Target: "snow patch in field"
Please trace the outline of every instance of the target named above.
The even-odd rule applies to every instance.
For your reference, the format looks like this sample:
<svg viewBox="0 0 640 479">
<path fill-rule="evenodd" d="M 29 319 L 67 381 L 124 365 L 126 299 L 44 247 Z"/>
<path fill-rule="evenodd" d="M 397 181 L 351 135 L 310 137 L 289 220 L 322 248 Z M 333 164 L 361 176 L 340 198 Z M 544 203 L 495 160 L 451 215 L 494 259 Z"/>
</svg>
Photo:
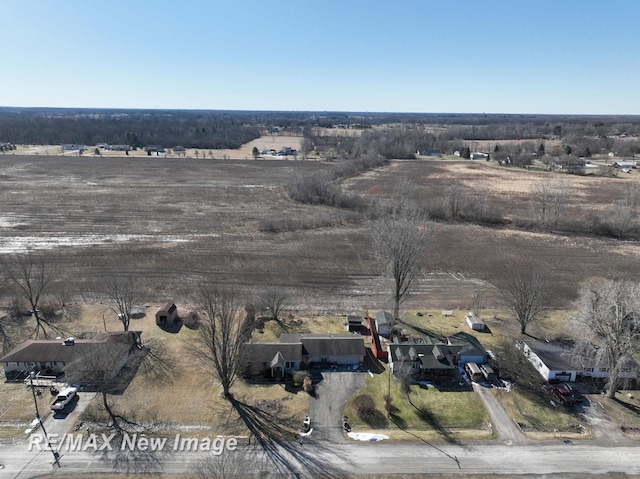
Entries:
<svg viewBox="0 0 640 479">
<path fill-rule="evenodd" d="M 94 246 L 98 245 L 122 243 L 135 241 L 140 242 L 184 243 L 192 241 L 193 238 L 179 236 L 163 235 L 123 234 L 116 234 L 114 235 L 87 235 L 65 236 L 40 236 L 8 237 L 0 238 L 0 254 L 5 254 L 18 253 L 30 250 L 45 250 L 63 247 Z"/>
</svg>

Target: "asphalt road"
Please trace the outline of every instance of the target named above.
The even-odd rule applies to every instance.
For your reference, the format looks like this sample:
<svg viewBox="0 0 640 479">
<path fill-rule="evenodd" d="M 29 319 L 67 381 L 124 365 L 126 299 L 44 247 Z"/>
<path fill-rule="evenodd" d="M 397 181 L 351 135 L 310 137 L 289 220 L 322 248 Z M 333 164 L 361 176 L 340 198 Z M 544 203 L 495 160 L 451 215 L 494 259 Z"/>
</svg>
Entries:
<svg viewBox="0 0 640 479">
<path fill-rule="evenodd" d="M 559 440 L 551 442 L 509 446 L 504 444 L 461 445 L 417 443 L 375 443 L 307 444 L 300 446 L 294 443 L 288 449 L 278 448 L 278 462 L 286 465 L 286 470 L 293 474 L 297 473 L 303 477 L 337 477 L 343 473 L 363 475 L 373 474 L 382 475 L 426 473 L 471 474 L 543 475 L 557 473 L 593 475 L 598 474 L 605 476 L 613 472 L 640 475 L 640 447 L 604 448 L 587 442 L 567 444 Z M 90 452 L 67 452 L 62 454 L 60 470 L 55 469 L 61 477 L 77 474 L 90 475 L 117 471 L 173 474 L 184 473 L 190 465 L 202 458 L 205 453 L 190 453 L 171 452 L 140 455 L 112 454 L 108 456 Z M 28 478 L 54 470 L 50 453 L 43 451 L 30 453 L 24 444 L 2 448 L 1 459 L 5 467 L 0 472 L 0 478 Z M 226 453 L 237 455 L 245 472 L 261 472 L 264 477 L 285 477 L 285 469 L 275 470 L 272 462 L 260 460 L 262 453 L 253 448 Z"/>
<path fill-rule="evenodd" d="M 365 373 L 359 372 L 322 372 L 323 380 L 316 385 L 315 396 L 311 400 L 310 408 L 311 418 L 311 425 L 314 429 L 313 438 L 317 440 L 336 442 L 343 442 L 342 423 L 343 410 L 348 400 L 356 391 L 365 387 Z"/>
</svg>

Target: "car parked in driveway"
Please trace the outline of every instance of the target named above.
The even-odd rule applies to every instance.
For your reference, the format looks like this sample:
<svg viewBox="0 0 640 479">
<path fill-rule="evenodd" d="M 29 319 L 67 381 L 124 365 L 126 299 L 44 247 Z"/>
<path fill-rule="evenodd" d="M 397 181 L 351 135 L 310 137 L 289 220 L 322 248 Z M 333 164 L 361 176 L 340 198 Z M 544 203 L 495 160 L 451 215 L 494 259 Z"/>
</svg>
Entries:
<svg viewBox="0 0 640 479">
<path fill-rule="evenodd" d="M 554 385 L 550 387 L 551 395 L 561 404 L 567 407 L 570 407 L 577 403 L 576 399 L 572 395 L 570 390 L 563 385 Z"/>
</svg>

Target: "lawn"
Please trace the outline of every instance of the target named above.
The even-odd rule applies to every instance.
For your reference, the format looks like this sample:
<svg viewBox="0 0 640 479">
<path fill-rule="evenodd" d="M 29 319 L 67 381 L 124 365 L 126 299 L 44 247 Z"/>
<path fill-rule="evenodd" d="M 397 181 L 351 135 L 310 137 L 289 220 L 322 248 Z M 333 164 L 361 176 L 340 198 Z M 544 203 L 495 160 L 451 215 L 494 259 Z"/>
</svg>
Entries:
<svg viewBox="0 0 640 479">
<path fill-rule="evenodd" d="M 525 435 L 535 439 L 543 439 L 560 434 L 574 438 L 587 438 L 591 437 L 581 425 L 584 420 L 560 405 L 552 406 L 550 402 L 551 396 L 544 393 L 526 392 L 515 389 L 508 392 L 504 390 L 494 390 L 494 392 L 510 417 L 517 423 Z"/>
<path fill-rule="evenodd" d="M 423 438 L 452 440 L 456 439 L 487 438 L 491 435 L 486 428 L 489 421 L 489 417 L 480 398 L 466 386 L 461 387 L 456 383 L 449 389 L 445 388 L 439 389 L 431 385 L 423 386 L 415 384 L 410 386 L 409 397 L 401 391 L 400 383 L 392 377 L 390 382 L 386 365 L 384 372 L 367 377 L 367 386 L 352 397 L 346 405 L 344 414 L 349 416 L 353 428 L 358 431 L 367 430 L 382 431 L 393 438 L 408 439 L 412 436 Z M 376 410 L 367 420 L 358 417 L 353 408 L 354 401 L 361 395 L 370 395 L 374 401 Z M 385 397 L 391 392 L 391 413 L 388 419 L 385 409 Z"/>
</svg>

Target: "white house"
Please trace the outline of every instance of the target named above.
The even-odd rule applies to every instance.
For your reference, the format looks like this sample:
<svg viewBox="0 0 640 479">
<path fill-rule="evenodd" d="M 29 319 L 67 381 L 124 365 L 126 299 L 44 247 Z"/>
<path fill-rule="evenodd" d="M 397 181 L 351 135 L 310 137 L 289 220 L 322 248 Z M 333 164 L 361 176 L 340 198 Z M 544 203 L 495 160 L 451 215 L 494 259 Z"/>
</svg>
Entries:
<svg viewBox="0 0 640 479">
<path fill-rule="evenodd" d="M 604 379 L 609 377 L 609 369 L 600 364 L 591 364 L 583 365 L 572 355 L 573 341 L 556 341 L 550 342 L 533 340 L 527 341 L 517 341 L 516 345 L 546 381 L 555 382 L 573 382 L 580 378 L 589 378 Z M 620 377 L 628 379 L 637 377 L 638 364 L 634 362 L 621 372 Z"/>
</svg>

